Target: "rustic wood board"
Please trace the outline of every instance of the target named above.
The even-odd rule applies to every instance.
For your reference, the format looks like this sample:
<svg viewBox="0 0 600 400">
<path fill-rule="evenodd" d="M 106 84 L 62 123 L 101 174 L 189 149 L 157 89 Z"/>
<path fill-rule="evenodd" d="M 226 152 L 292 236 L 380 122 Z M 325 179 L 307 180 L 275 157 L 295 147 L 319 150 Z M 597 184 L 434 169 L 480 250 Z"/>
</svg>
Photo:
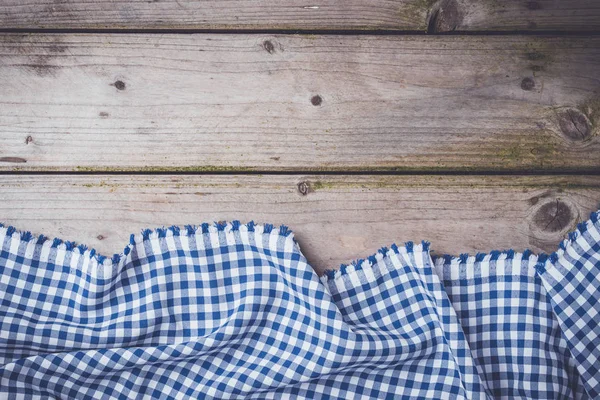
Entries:
<svg viewBox="0 0 600 400">
<path fill-rule="evenodd" d="M 276 170 L 287 171 L 424 170 L 571 170 L 600 168 L 600 37 L 446 36 L 347 36 L 239 34 L 235 35 L 186 35 L 5 34 L 0 36 L 0 170 L 205 171 Z"/>
<path fill-rule="evenodd" d="M 518 252 L 529 248 L 535 252 L 556 250 L 560 240 L 600 205 L 600 176 L 334 176 L 240 175 L 2 175 L 0 179 L 0 213 L 3 222 L 34 233 L 86 243 L 107 256 L 120 251 L 128 242 L 129 234 L 145 228 L 238 219 L 245 223 L 252 219 L 258 223 L 286 224 L 293 230 L 303 252 L 318 271 L 357 258 L 368 256 L 382 246 L 409 241 L 430 240 L 433 254 L 472 252 L 512 248 Z"/>
<path fill-rule="evenodd" d="M 402 0 L 398 1 L 380 0 L 313 0 L 309 1 L 289 0 L 276 1 L 250 0 L 217 1 L 175 0 L 107 0 L 101 1 L 79 0 L 40 0 L 25 2 L 21 0 L 3 0 L 0 6 L 0 26 L 7 28 L 98 29 L 325 29 L 340 29 L 422 31 L 438 32 L 459 31 L 561 30 L 568 31 L 594 31 L 600 28 L 600 6 L 596 0 L 571 0 L 567 1 L 547 0 Z"/>
</svg>

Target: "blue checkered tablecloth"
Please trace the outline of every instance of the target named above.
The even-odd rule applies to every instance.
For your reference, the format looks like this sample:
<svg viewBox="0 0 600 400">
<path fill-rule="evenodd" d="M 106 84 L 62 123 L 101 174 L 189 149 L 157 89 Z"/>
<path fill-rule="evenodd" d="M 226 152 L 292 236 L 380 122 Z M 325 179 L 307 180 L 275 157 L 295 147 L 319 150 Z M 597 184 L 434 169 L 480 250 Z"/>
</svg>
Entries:
<svg viewBox="0 0 600 400">
<path fill-rule="evenodd" d="M 291 232 L 283 226 L 232 223 L 166 228 L 134 234 L 124 251 L 108 259 L 83 246 L 0 226 L 0 398 L 39 399 L 186 399 L 190 398 L 311 399 L 517 398 L 540 399 L 600 398 L 600 210 L 578 226 L 552 255 L 496 251 L 486 254 L 432 257 L 428 241 L 383 248 L 375 255 L 318 276 L 307 262 Z"/>
</svg>

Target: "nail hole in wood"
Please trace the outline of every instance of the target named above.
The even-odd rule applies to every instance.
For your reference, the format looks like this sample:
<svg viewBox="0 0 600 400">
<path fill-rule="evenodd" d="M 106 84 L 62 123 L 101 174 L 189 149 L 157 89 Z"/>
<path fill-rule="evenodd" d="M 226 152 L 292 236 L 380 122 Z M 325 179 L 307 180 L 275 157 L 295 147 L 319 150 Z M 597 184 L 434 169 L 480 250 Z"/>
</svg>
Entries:
<svg viewBox="0 0 600 400">
<path fill-rule="evenodd" d="M 529 77 L 527 77 L 523 79 L 521 83 L 521 88 L 526 91 L 530 91 L 535 87 L 535 83 L 533 79 Z"/>
<path fill-rule="evenodd" d="M 125 90 L 126 86 L 126 85 L 123 81 L 119 80 L 117 80 L 114 84 L 115 87 L 119 90 Z"/>
<path fill-rule="evenodd" d="M 300 182 L 297 186 L 298 187 L 298 191 L 301 195 L 305 196 L 306 195 L 310 192 L 310 186 L 308 182 L 304 181 Z"/>
<path fill-rule="evenodd" d="M 322 97 L 320 95 L 316 95 L 311 98 L 311 104 L 314 106 L 320 106 L 322 103 Z"/>
</svg>

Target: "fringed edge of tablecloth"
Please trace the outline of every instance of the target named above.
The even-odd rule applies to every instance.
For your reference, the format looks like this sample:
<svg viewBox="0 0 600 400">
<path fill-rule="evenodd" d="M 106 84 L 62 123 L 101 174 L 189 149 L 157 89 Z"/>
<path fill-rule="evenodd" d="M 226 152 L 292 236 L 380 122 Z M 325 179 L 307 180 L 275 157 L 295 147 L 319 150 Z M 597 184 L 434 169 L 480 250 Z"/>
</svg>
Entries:
<svg viewBox="0 0 600 400">
<path fill-rule="evenodd" d="M 324 271 L 324 281 L 334 280 L 351 272 L 370 268 L 383 258 L 402 252 L 412 253 L 416 250 L 428 253 L 432 264 L 443 281 L 463 281 L 478 278 L 483 278 L 495 275 L 512 275 L 533 277 L 544 271 L 547 263 L 555 263 L 568 247 L 574 243 L 580 235 L 586 231 L 591 224 L 598 224 L 600 217 L 600 210 L 592 211 L 588 220 L 579 223 L 575 229 L 567 234 L 567 238 L 560 242 L 557 250 L 551 253 L 540 252 L 536 254 L 528 248 L 522 252 L 518 252 L 512 249 L 498 250 L 493 250 L 487 253 L 479 252 L 474 255 L 463 253 L 458 256 L 447 254 L 435 256 L 430 255 L 430 241 L 422 240 L 421 245 L 416 245 L 411 241 L 405 242 L 404 246 L 390 245 L 391 249 L 384 247 L 367 258 L 354 260 L 349 263 L 340 265 L 339 269 L 328 269 Z"/>
<path fill-rule="evenodd" d="M 273 234 L 284 237 L 289 237 L 296 243 L 293 233 L 286 225 L 281 225 L 277 228 L 272 224 L 257 224 L 253 221 L 244 224 L 237 220 L 229 222 L 223 222 L 203 223 L 199 225 L 172 226 L 153 229 L 144 229 L 138 234 L 131 234 L 129 243 L 121 253 L 115 253 L 111 257 L 98 253 L 94 248 L 90 248 L 84 244 L 78 244 L 73 241 L 68 241 L 58 238 L 51 239 L 43 234 L 35 235 L 28 231 L 21 231 L 13 226 L 0 223 L 0 237 L 10 237 L 27 245 L 32 244 L 39 245 L 45 248 L 52 248 L 70 252 L 106 267 L 114 266 L 120 264 L 131 251 L 133 247 L 147 241 L 158 238 L 164 238 L 176 236 L 195 236 L 223 231 L 227 233 L 238 231 L 255 232 L 259 234 Z"/>
</svg>

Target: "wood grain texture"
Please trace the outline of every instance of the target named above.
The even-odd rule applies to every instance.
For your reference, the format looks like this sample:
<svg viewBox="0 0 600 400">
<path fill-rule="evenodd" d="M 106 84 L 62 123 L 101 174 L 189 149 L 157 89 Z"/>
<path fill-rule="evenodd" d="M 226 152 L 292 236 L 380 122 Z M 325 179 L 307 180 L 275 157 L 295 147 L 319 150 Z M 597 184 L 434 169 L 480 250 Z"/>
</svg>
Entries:
<svg viewBox="0 0 600 400">
<path fill-rule="evenodd" d="M 595 169 L 600 167 L 600 37 L 445 36 L 441 37 L 405 36 L 231 35 L 166 35 L 8 34 L 0 36 L 0 170 L 116 170 L 193 171 L 272 170 L 295 171 L 324 170 L 520 170 Z"/>
<path fill-rule="evenodd" d="M 409 0 L 392 1 L 388 0 L 313 0 L 309 1 L 289 0 L 276 1 L 250 0 L 215 1 L 205 0 L 106 0 L 102 1 L 80 0 L 38 0 L 34 1 L 4 0 L 0 4 L 0 26 L 7 28 L 106 29 L 335 29 L 423 31 L 428 29 L 433 32 L 464 31 L 548 30 L 583 31 L 599 30 L 600 24 L 600 6 L 596 0 L 571 0 L 567 1 L 547 0 Z"/>
<path fill-rule="evenodd" d="M 556 250 L 561 239 L 600 205 L 600 176 L 297 176 L 275 175 L 266 176 L 120 175 L 2 175 L 0 179 L 0 212 L 3 222 L 38 234 L 86 243 L 107 256 L 120 251 L 128 242 L 129 234 L 145 228 L 238 219 L 244 222 L 286 224 L 293 230 L 303 252 L 317 271 L 368 255 L 394 242 L 429 240 L 434 254 L 472 252 L 512 248 L 518 252 L 529 248 L 535 252 Z"/>
</svg>

